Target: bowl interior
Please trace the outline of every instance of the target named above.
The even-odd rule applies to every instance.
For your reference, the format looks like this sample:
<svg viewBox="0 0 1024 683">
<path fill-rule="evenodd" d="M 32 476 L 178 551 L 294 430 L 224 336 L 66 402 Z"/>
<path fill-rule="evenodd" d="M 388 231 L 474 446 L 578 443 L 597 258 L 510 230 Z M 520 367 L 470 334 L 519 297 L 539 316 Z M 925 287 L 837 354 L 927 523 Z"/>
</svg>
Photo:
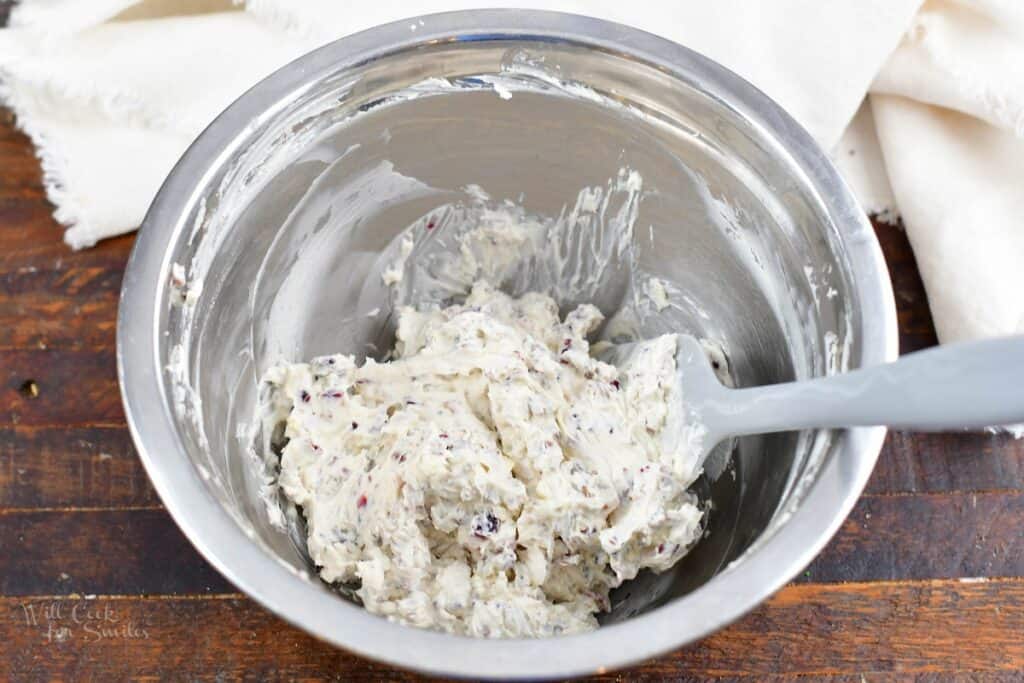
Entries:
<svg viewBox="0 0 1024 683">
<path fill-rule="evenodd" d="M 354 67 L 321 73 L 272 104 L 197 182 L 189 214 L 168 252 L 158 304 L 161 315 L 160 365 L 167 368 L 166 400 L 192 461 L 217 499 L 264 550 L 318 583 L 304 548 L 301 520 L 279 502 L 268 483 L 274 462 L 254 444 L 252 426 L 260 374 L 273 363 L 339 352 L 378 357 L 391 346 L 398 303 L 422 303 L 434 296 L 409 286 L 391 292 L 379 275 L 394 260 L 402 231 L 422 229 L 425 221 L 511 202 L 536 220 L 554 220 L 577 206 L 582 192 L 597 192 L 606 206 L 579 219 L 577 243 L 599 245 L 620 211 L 633 210 L 629 254 L 599 272 L 586 288 L 546 287 L 564 309 L 587 299 L 609 316 L 630 305 L 642 283 L 655 276 L 668 284 L 671 305 L 661 311 L 633 306 L 632 332 L 645 337 L 668 331 L 684 331 L 722 344 L 736 385 L 755 385 L 835 372 L 859 356 L 859 304 L 848 257 L 836 226 L 810 182 L 779 143 L 701 85 L 624 54 L 565 40 L 509 39 L 441 41 L 407 47 Z M 778 525 L 832 452 L 832 434 L 821 432 L 743 438 L 722 448 L 695 489 L 709 505 L 706 536 L 672 572 L 641 577 L 617 590 L 606 622 L 621 621 L 699 588 Z M 409 264 L 425 264 L 446 238 L 440 229 L 431 243 L 418 242 Z M 630 195 L 615 184 L 629 170 L 642 177 L 642 188 Z M 515 295 L 540 285 L 520 276 L 500 283 Z M 185 305 L 174 264 L 185 268 Z"/>
</svg>

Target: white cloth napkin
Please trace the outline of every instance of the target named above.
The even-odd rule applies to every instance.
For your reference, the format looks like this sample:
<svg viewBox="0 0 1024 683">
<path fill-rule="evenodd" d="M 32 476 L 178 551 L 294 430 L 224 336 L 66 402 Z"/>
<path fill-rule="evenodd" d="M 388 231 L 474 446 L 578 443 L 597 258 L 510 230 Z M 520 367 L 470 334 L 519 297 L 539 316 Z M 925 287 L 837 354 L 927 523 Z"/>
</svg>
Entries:
<svg viewBox="0 0 1024 683">
<path fill-rule="evenodd" d="M 696 49 L 744 76 L 789 110 L 834 157 L 869 212 L 901 212 L 921 269 L 941 341 L 1024 332 L 1024 228 L 1019 224 L 1024 213 L 1024 3 L 1020 0 L 928 0 L 811 0 L 719 1 L 523 0 L 507 3 L 442 0 L 397 1 L 247 0 L 240 8 L 222 0 L 26 0 L 12 11 L 9 28 L 0 32 L 0 94 L 37 146 L 57 219 L 68 226 L 66 241 L 77 249 L 137 227 L 161 182 L 185 147 L 222 108 L 267 73 L 322 43 L 371 26 L 416 14 L 489 6 L 551 9 L 586 14 L 630 24 Z"/>
</svg>

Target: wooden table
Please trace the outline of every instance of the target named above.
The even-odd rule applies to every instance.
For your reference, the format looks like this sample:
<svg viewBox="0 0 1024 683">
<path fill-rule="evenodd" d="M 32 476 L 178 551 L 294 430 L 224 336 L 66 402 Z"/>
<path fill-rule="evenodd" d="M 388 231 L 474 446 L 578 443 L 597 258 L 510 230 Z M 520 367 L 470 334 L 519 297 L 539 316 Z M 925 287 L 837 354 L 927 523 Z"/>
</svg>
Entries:
<svg viewBox="0 0 1024 683">
<path fill-rule="evenodd" d="M 41 186 L 40 171 L 29 143 L 5 114 L 0 122 L 0 494 L 0 679 L 249 678 L 411 679 L 416 677 L 334 649 L 281 622 L 236 590 L 198 556 L 162 507 L 138 461 L 125 425 L 115 371 L 115 322 L 119 285 L 133 238 L 123 236 L 77 254 L 65 247 Z M 892 433 L 862 499 L 831 544 L 800 577 L 755 612 L 705 641 L 609 679 L 698 679 L 805 680 L 807 676 L 856 681 L 917 675 L 940 681 L 969 673 L 979 680 L 1022 680 L 1024 671 L 1024 442 L 994 435 L 919 435 Z M 903 351 L 920 349 L 936 342 L 925 297 L 904 232 L 894 227 L 877 226 L 895 284 Z"/>
</svg>

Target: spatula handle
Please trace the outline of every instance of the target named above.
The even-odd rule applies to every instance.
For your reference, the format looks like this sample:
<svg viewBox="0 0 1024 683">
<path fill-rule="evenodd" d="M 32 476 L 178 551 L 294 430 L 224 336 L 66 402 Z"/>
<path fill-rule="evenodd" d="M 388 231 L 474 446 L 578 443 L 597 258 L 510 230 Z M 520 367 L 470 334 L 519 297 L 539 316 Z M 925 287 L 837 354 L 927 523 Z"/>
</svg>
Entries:
<svg viewBox="0 0 1024 683">
<path fill-rule="evenodd" d="M 907 355 L 894 362 L 812 380 L 721 392 L 707 407 L 721 423 L 721 429 L 734 435 L 783 431 L 796 429 L 880 425 L 923 431 L 936 431 L 1024 423 L 1024 336 L 947 345 Z"/>
</svg>

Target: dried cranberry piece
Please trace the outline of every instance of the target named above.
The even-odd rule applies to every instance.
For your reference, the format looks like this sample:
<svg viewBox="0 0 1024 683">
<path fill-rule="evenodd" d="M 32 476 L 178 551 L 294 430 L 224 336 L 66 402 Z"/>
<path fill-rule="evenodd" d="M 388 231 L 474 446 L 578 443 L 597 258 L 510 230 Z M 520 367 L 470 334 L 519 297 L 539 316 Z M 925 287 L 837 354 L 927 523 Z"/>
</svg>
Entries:
<svg viewBox="0 0 1024 683">
<path fill-rule="evenodd" d="M 500 525 L 500 521 L 493 513 L 489 512 L 483 515 L 478 515 L 473 519 L 472 526 L 474 536 L 484 539 L 496 532 Z"/>
</svg>

